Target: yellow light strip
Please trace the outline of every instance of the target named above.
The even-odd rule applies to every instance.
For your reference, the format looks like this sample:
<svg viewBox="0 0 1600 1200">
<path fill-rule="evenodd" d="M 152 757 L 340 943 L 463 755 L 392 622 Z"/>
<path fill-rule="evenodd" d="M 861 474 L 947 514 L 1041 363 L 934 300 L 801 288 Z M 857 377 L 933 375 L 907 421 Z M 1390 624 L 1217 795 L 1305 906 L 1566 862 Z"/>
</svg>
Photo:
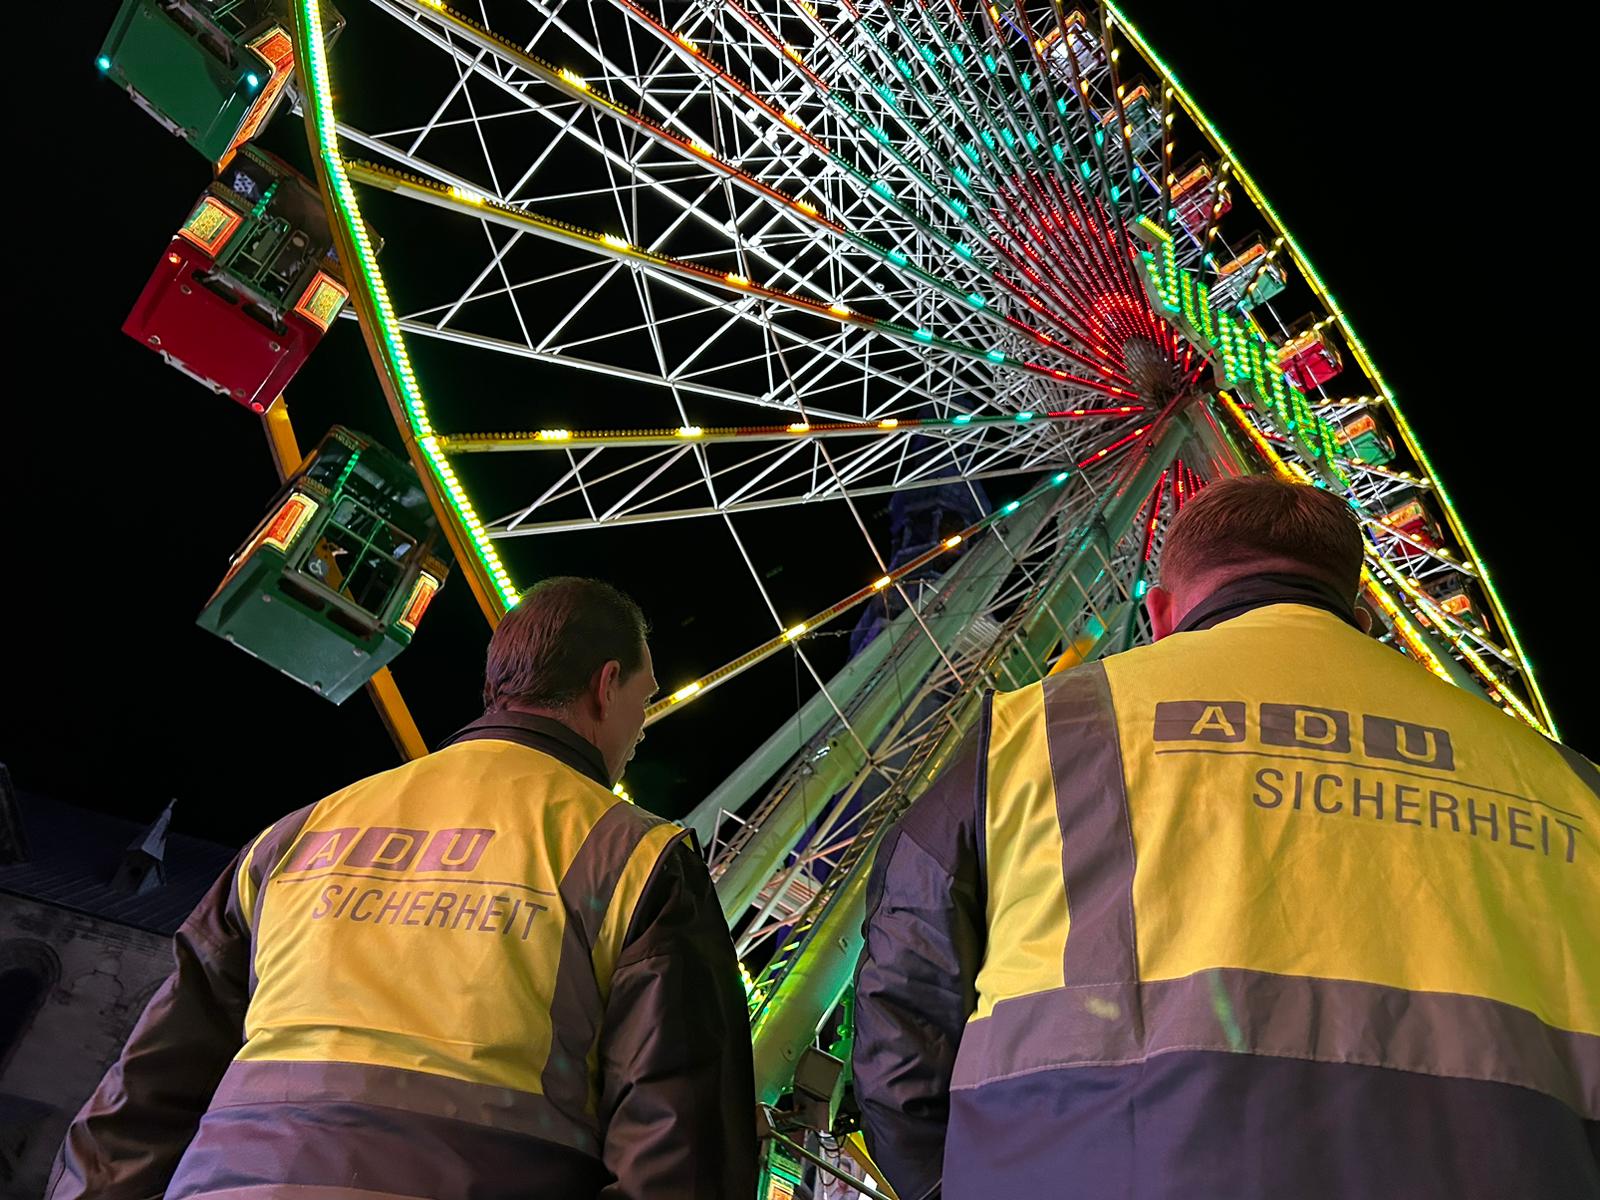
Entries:
<svg viewBox="0 0 1600 1200">
<path fill-rule="evenodd" d="M 1453 685 L 1457 682 L 1402 608 L 1379 582 L 1369 565 L 1362 567 L 1362 584 L 1370 598 L 1390 617 L 1397 635 L 1410 651 L 1430 672 Z M 1487 694 L 1511 715 L 1519 717 L 1535 728 L 1556 736 L 1550 725 L 1542 720 L 1507 689 L 1487 662 L 1443 621 L 1433 620 L 1428 622 L 1460 652 L 1484 683 Z M 1313 482 L 1309 474 L 1298 464 L 1284 458 L 1228 393 L 1218 392 L 1225 407 L 1279 475 L 1308 485 Z M 1375 564 L 1417 600 L 1425 621 L 1432 601 L 1420 602 L 1421 591 L 1369 549 L 1367 553 L 1368 563 Z"/>
<path fill-rule="evenodd" d="M 1018 511 L 1021 507 L 1055 491 L 1073 475 L 1073 471 L 1062 469 L 1019 499 L 1007 503 L 955 535 L 949 536 L 928 550 L 834 604 L 806 618 L 740 656 L 680 688 L 646 709 L 646 725 L 724 682 L 869 599 L 903 578 L 955 549 L 982 531 Z"/>
</svg>

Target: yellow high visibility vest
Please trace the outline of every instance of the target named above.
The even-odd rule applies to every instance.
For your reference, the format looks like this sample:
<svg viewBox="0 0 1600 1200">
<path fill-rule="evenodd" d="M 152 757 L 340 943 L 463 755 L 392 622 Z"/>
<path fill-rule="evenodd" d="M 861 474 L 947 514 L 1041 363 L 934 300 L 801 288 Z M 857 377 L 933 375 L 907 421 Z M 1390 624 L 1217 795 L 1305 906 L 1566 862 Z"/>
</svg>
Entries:
<svg viewBox="0 0 1600 1200">
<path fill-rule="evenodd" d="M 1274 603 L 1202 632 L 1181 634 L 994 698 L 986 762 L 985 820 L 987 948 L 951 1086 L 969 1089 L 1032 1070 L 1140 1061 L 1165 1050 L 1218 1050 L 1370 1065 L 1519 1084 L 1555 1096 L 1589 1119 L 1600 1119 L 1600 810 L 1593 766 L 1478 698 L 1441 682 L 1331 614 L 1308 606 Z"/>
<path fill-rule="evenodd" d="M 371 1069 L 372 1094 L 346 1069 L 334 1089 L 345 1099 L 393 1103 L 394 1070 L 417 1073 L 405 1086 L 413 1101 L 451 1112 L 495 1111 L 494 1120 L 591 1153 L 595 1145 L 596 1044 L 611 974 L 645 883 L 682 828 L 640 810 L 546 753 L 507 741 L 468 740 L 336 792 L 305 812 L 299 830 L 263 877 L 251 861 L 275 831 L 258 840 L 238 872 L 239 901 L 253 928 L 256 987 L 247 1012 L 245 1040 L 227 1086 L 258 1092 L 279 1074 L 300 1094 L 308 1075 L 293 1064 L 348 1064 Z"/>
</svg>

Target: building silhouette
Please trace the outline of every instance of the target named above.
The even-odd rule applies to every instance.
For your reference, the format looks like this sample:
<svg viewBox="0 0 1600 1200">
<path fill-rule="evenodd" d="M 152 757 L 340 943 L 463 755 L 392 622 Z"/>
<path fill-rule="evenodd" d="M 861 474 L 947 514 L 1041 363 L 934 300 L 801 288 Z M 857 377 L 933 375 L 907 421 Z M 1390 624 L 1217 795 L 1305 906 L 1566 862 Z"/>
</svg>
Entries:
<svg viewBox="0 0 1600 1200">
<path fill-rule="evenodd" d="M 116 1056 L 143 1007 L 172 969 L 171 935 L 232 859 L 233 850 L 170 831 L 172 804 L 145 825 L 78 808 L 14 789 L 5 767 L 0 764 L 0 1196 L 42 1195 L 54 1154 L 71 1119 Z"/>
</svg>

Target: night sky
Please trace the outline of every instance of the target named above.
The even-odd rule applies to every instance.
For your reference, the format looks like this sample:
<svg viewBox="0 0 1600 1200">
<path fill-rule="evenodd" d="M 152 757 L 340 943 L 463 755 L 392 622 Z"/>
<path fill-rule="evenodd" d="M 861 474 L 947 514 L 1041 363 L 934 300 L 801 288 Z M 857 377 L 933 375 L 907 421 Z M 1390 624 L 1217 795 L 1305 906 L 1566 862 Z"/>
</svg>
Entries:
<svg viewBox="0 0 1600 1200">
<path fill-rule="evenodd" d="M 194 618 L 277 487 L 257 418 L 178 374 L 118 329 L 168 239 L 211 176 L 198 154 L 154 124 L 92 65 L 113 7 L 54 4 L 30 8 L 36 45 L 49 48 L 39 112 L 11 111 L 24 218 L 11 224 L 14 276 L 3 464 L 8 502 L 1 755 L 21 788 L 144 820 L 177 797 L 177 829 L 231 843 L 358 777 L 396 764 L 396 754 L 364 695 L 337 707 L 194 626 Z M 1485 43 L 1449 45 L 1449 28 L 1397 5 L 1369 17 L 1287 29 L 1282 5 L 1181 6 L 1129 1 L 1130 14 L 1214 119 L 1322 272 L 1403 403 L 1494 575 L 1569 743 L 1600 756 L 1600 718 L 1588 690 L 1595 656 L 1586 638 L 1591 469 L 1589 391 L 1574 368 L 1541 376 L 1560 340 L 1572 253 L 1553 172 L 1566 104 L 1543 80 L 1498 63 Z M 752 621 L 748 646 L 771 634 L 727 537 L 680 521 L 668 536 L 611 534 L 540 540 L 509 555 L 518 582 L 574 571 L 609 577 L 637 597 L 654 623 L 659 680 L 670 688 L 719 664 L 729 622 Z M 643 803 L 680 815 L 792 711 L 802 683 L 796 661 L 784 656 L 652 731 L 627 779 Z M 486 627 L 459 573 L 436 601 L 395 674 L 430 744 L 476 716 Z M 871 578 L 843 514 L 809 509 L 805 516 L 771 515 L 744 522 L 768 584 L 800 617 Z M 396 440 L 354 325 L 340 322 L 289 390 L 297 428 L 307 449 L 334 420 Z M 627 412 L 596 408 L 594 381 L 541 377 L 528 427 L 626 425 Z M 388 226 L 386 263 L 405 258 L 405 229 Z M 822 666 L 843 662 L 841 635 L 817 645 Z M 283 111 L 272 137 L 293 140 L 301 128 Z"/>
</svg>

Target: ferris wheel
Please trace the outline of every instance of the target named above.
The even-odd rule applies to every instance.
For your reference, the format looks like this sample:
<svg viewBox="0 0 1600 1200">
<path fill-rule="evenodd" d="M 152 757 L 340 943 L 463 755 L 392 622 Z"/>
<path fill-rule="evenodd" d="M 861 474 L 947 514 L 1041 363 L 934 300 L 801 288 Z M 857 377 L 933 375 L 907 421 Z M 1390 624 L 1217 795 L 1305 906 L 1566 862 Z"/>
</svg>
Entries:
<svg viewBox="0 0 1600 1200">
<path fill-rule="evenodd" d="M 791 1088 L 796 1065 L 847 992 L 875 836 L 922 791 L 960 740 L 983 688 L 1021 686 L 1052 670 L 1135 644 L 1148 636 L 1139 605 L 1167 523 L 1208 482 L 1224 475 L 1275 471 L 1345 495 L 1369 538 L 1362 594 L 1386 640 L 1442 677 L 1554 734 L 1548 708 L 1486 571 L 1436 472 L 1342 308 L 1228 143 L 1119 8 L 962 0 L 166 0 L 166 8 L 228 12 L 235 41 L 270 47 L 243 87 L 242 130 L 261 90 L 292 96 L 303 117 L 343 288 L 445 544 L 491 622 L 515 601 L 525 548 L 619 528 L 714 529 L 768 631 L 668 691 L 648 716 L 666 722 L 774 655 L 793 656 L 811 692 L 687 820 L 704 846 L 748 973 L 760 1090 L 766 1102 Z M 826 510 L 863 542 L 863 575 L 824 607 L 802 613 L 756 567 L 746 521 L 782 513 L 796 540 Z M 940 509 L 919 535 L 885 534 L 868 509 L 890 496 L 903 513 Z M 841 671 L 814 662 L 810 643 L 854 624 L 859 645 Z M 540 391 L 560 372 L 589 401 L 552 423 Z M 209 128 L 213 158 L 247 131 Z"/>
</svg>

